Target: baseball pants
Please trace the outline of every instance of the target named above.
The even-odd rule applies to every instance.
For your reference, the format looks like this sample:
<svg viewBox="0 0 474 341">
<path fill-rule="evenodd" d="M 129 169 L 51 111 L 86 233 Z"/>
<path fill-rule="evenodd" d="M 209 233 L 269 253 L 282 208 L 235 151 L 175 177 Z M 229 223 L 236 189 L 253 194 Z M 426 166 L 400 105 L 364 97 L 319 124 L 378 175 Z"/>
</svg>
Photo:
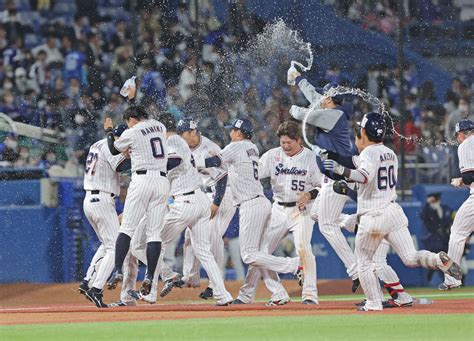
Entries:
<svg viewBox="0 0 474 341">
<path fill-rule="evenodd" d="M 160 256 L 159 267 L 161 267 L 164 252 L 170 243 L 174 240 L 189 226 L 190 230 L 191 243 L 194 253 L 203 266 L 214 286 L 214 297 L 223 303 L 232 300 L 232 296 L 225 288 L 220 268 L 217 264 L 210 250 L 210 235 L 211 233 L 209 221 L 210 211 L 210 203 L 206 195 L 198 189 L 195 194 L 187 196 L 176 196 L 174 203 L 170 206 L 170 210 L 166 215 L 163 228 L 161 233 L 162 245 L 162 255 Z M 185 275 L 183 279 L 186 283 L 187 279 Z M 166 278 L 163 273 L 162 278 Z"/>
<path fill-rule="evenodd" d="M 316 283 L 316 264 L 315 257 L 312 251 L 311 240 L 314 223 L 308 211 L 301 211 L 296 207 L 286 207 L 273 203 L 272 207 L 270 224 L 264 235 L 263 240 L 264 247 L 270 254 L 274 252 L 277 247 L 289 231 L 293 232 L 295 248 L 303 266 L 305 274 L 302 295 L 303 300 L 309 299 L 318 302 L 318 297 Z M 250 267 L 248 275 L 248 280 L 240 290 L 239 299 L 245 302 L 253 300 L 259 279 L 262 275 L 257 267 Z M 279 278 L 271 275 L 267 278 L 267 274 L 263 274 L 266 285 L 271 288 L 276 288 L 277 290 L 272 292 L 272 301 L 282 299 L 280 295 L 284 298 L 288 295 L 280 283 Z M 271 282 L 277 280 L 276 284 Z"/>
<path fill-rule="evenodd" d="M 118 235 L 119 223 L 118 217 L 115 208 L 115 203 L 114 198 L 110 193 L 102 192 L 102 191 L 98 194 L 93 194 L 89 191 L 87 191 L 83 204 L 84 213 L 92 226 L 99 240 L 102 244 L 105 251 L 100 266 L 97 271 L 94 281 L 88 285 L 102 290 L 114 267 L 115 249 L 115 241 Z"/>
<path fill-rule="evenodd" d="M 438 255 L 425 250 L 416 251 L 414 244 L 408 229 L 408 220 L 400 206 L 396 203 L 392 203 L 381 211 L 367 213 L 361 216 L 358 231 L 355 242 L 359 277 L 361 285 L 367 298 L 366 307 L 371 310 L 382 310 L 381 292 L 377 277 L 374 272 L 374 256 L 383 239 L 386 239 L 400 257 L 406 266 L 413 267 L 422 266 L 428 268 L 435 268 L 442 263 Z"/>
<path fill-rule="evenodd" d="M 461 264 L 461 260 L 464 250 L 466 241 L 474 230 L 474 194 L 471 194 L 467 200 L 463 203 L 457 212 L 451 228 L 451 232 L 449 241 L 448 256 L 458 264 Z M 457 280 L 451 276 L 445 274 L 445 284 L 455 286 L 461 286 L 461 281 Z"/>
<path fill-rule="evenodd" d="M 323 182 L 321 186 L 321 190 L 313 205 L 311 212 L 311 217 L 313 220 L 318 222 L 320 231 L 335 251 L 344 264 L 347 270 L 348 276 L 353 279 L 358 278 L 356 258 L 345 237 L 344 236 L 338 223 L 343 209 L 348 197 L 334 192 L 333 188 L 332 188 L 334 181 L 323 175 Z"/>
</svg>

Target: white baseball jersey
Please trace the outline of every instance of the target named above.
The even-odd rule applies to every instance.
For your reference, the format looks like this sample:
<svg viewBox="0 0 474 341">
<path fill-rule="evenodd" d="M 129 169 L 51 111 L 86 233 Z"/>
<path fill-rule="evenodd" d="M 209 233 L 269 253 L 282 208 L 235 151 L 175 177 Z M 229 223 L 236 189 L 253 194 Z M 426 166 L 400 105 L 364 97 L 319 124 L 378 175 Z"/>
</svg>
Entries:
<svg viewBox="0 0 474 341">
<path fill-rule="evenodd" d="M 260 163 L 258 171 L 260 178 L 270 177 L 273 191 L 273 197 L 275 202 L 298 202 L 298 193 L 309 191 L 320 185 L 321 174 L 316 164 L 315 157 L 313 153 L 308 149 L 303 147 L 300 152 L 293 156 L 287 156 L 281 147 L 271 149 L 260 157 Z"/>
<path fill-rule="evenodd" d="M 458 148 L 459 168 L 461 173 L 470 171 L 474 171 L 474 135 L 472 135 L 467 138 L 460 144 Z M 470 186 L 470 193 L 474 195 L 474 181 Z"/>
<path fill-rule="evenodd" d="M 86 160 L 86 164 L 84 176 L 84 190 L 88 191 L 93 190 L 98 190 L 119 195 L 120 191 L 120 174 L 116 172 L 117 167 L 125 160 L 125 156 L 121 154 L 115 156 L 110 153 L 106 138 L 98 141 L 91 146 Z"/>
<path fill-rule="evenodd" d="M 191 151 L 185 140 L 178 135 L 173 135 L 168 138 L 168 149 L 169 147 L 168 157 L 171 158 L 176 157 L 182 160 L 178 166 L 170 170 L 168 174 L 168 178 L 171 184 L 171 190 L 170 195 L 176 195 L 193 191 L 200 187 L 201 183 L 201 180 L 197 170 L 194 164 L 194 160 L 192 156 Z"/>
<path fill-rule="evenodd" d="M 195 148 L 191 150 L 193 156 L 195 160 L 203 159 L 217 155 L 221 153 L 221 148 L 215 143 L 206 137 L 200 134 L 200 142 Z M 210 168 L 206 168 L 199 170 L 202 180 L 204 186 L 209 187 L 213 186 L 223 177 L 228 173 L 223 168 L 216 168 L 212 167 Z"/>
<path fill-rule="evenodd" d="M 114 146 L 118 151 L 123 152 L 129 150 L 131 155 L 132 172 L 139 170 L 158 170 L 166 173 L 168 151 L 166 137 L 166 129 L 162 123 L 152 119 L 138 122 L 135 126 L 124 131 L 120 138 L 114 142 Z"/>
<path fill-rule="evenodd" d="M 263 197 L 263 188 L 259 180 L 258 165 L 259 167 L 259 153 L 257 148 L 250 140 L 242 140 L 244 141 L 232 142 L 224 148 L 221 155 L 223 162 L 229 166 L 229 180 L 233 195 L 235 205 L 256 197 L 260 195 Z"/>
<path fill-rule="evenodd" d="M 358 191 L 358 197 L 357 214 L 363 214 L 372 211 L 379 211 L 385 209 L 390 203 L 395 201 L 397 197 L 396 188 L 398 169 L 398 160 L 396 154 L 390 149 L 381 143 L 368 146 L 361 152 L 358 159 L 354 158 L 356 164 L 357 170 L 361 172 L 366 178 L 366 183 L 360 184 Z"/>
</svg>

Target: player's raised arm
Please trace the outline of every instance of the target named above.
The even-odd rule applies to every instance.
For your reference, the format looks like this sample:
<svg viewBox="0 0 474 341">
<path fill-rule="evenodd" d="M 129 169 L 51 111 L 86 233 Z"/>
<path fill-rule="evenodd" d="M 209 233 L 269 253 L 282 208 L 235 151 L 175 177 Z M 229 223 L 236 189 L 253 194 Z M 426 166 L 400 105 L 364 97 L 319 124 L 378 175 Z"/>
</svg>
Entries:
<svg viewBox="0 0 474 341">
<path fill-rule="evenodd" d="M 287 83 L 292 86 L 297 85 L 311 105 L 315 105 L 319 108 L 318 102 L 322 99 L 322 94 L 318 93 L 315 87 L 304 78 L 302 76 L 302 70 L 296 65 L 291 65 L 287 72 Z"/>
</svg>

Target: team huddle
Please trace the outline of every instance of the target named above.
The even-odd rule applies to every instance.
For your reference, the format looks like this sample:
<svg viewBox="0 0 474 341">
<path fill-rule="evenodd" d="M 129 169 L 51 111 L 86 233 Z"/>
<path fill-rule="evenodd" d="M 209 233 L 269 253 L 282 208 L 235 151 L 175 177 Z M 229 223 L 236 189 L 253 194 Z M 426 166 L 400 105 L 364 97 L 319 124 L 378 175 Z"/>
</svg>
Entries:
<svg viewBox="0 0 474 341">
<path fill-rule="evenodd" d="M 126 124 L 115 127 L 109 118 L 103 124 L 108 136 L 92 145 L 87 158 L 84 179 L 84 211 L 101 243 L 79 288 L 80 292 L 100 308 L 133 305 L 140 300 L 154 304 L 158 298 L 157 285 L 160 276 L 164 284 L 159 296 L 164 297 L 177 287 L 196 287 L 200 285 L 200 265 L 205 269 L 210 284 L 199 296 L 205 299 L 214 297 L 217 306 L 253 303 L 258 282 L 262 278 L 271 295 L 268 305 L 285 305 L 291 298 L 279 279 L 279 273 L 293 273 L 302 288 L 302 304 L 318 305 L 316 261 L 311 244 L 314 223 L 318 222 L 320 230 L 343 262 L 352 281 L 352 292 L 362 286 L 366 299 L 356 305 L 361 312 L 413 305 L 413 299 L 404 290 L 396 273 L 385 261 L 390 245 L 407 266 L 442 270 L 447 275 L 440 289 L 445 290 L 460 286 L 462 273 L 459 266 L 465 242 L 474 229 L 474 123 L 465 119 L 456 126 L 461 177 L 453 180 L 453 186 L 471 186 L 471 195 L 460 209 L 453 224 L 448 252 L 433 253 L 426 250 L 416 250 L 408 228 L 408 220 L 396 199 L 398 160 L 396 154 L 382 143 L 387 129 L 384 116 L 375 112 L 367 113 L 355 128 L 355 144 L 359 155 L 351 154 L 350 122 L 353 115 L 351 103 L 339 95 L 331 95 L 332 83 L 319 90 L 302 77 L 301 71 L 292 66 L 288 71 L 288 85 L 298 86 L 310 103 L 308 108 L 293 106 L 290 110 L 293 119 L 280 125 L 277 134 L 281 145 L 261 155 L 252 140 L 254 130 L 251 121 L 245 118 L 237 118 L 228 126 L 231 142 L 223 149 L 200 133 L 196 120 L 189 116 L 177 122 L 170 113 L 161 113 L 153 118 L 139 105 L 130 105 L 123 115 Z M 223 236 L 235 212 L 239 208 L 239 236 L 241 259 L 249 267 L 244 283 L 235 299 L 226 289 L 223 276 L 224 249 Z M 167 251 L 185 231 L 183 274 L 175 273 L 163 257 Z M 132 175 L 122 216 L 117 216 L 114 198 L 120 193 L 120 173 L 130 170 Z M 272 254 L 289 232 L 293 233 L 296 257 L 277 257 Z M 303 146 L 299 122 L 303 120 L 315 127 L 315 151 Z M 121 301 L 109 304 L 103 303 L 103 288 L 114 289 L 121 283 Z M 122 89 L 121 94 L 133 100 L 137 88 L 131 78 Z M 273 203 L 266 199 L 260 179 L 270 178 L 273 195 Z M 148 267 L 140 289 L 136 289 L 138 260 Z M 350 198 L 357 202 L 357 213 L 353 215 L 342 214 L 344 204 Z M 355 250 L 351 249 L 342 232 L 342 228 L 356 233 Z M 379 281 L 383 282 L 392 299 L 385 302 Z"/>
</svg>

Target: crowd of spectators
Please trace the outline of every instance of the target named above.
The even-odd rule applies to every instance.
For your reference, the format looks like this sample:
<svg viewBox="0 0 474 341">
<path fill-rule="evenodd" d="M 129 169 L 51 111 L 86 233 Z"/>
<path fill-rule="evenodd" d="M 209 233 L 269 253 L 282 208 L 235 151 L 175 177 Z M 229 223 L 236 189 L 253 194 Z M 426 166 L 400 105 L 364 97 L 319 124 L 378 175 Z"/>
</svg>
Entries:
<svg viewBox="0 0 474 341">
<path fill-rule="evenodd" d="M 446 22 L 458 21 L 465 22 L 474 19 L 474 4 L 468 0 L 406 0 L 402 1 L 386 0 L 372 0 L 368 1 L 360 0 L 325 0 L 326 4 L 334 6 L 337 14 L 343 16 L 360 25 L 365 29 L 378 31 L 390 35 L 395 35 L 398 23 L 397 13 L 399 4 L 402 3 L 403 9 L 404 25 L 407 26 L 414 24 L 422 23 L 426 25 L 441 25 Z"/>
<path fill-rule="evenodd" d="M 287 64 L 275 67 L 283 75 L 270 85 L 264 73 L 242 74 L 223 65 L 226 56 L 240 50 L 248 40 L 262 30 L 265 23 L 247 11 L 242 0 L 232 2 L 228 25 L 224 25 L 216 18 L 211 1 L 199 1 L 198 16 L 194 4 L 165 1 L 137 1 L 133 8 L 123 0 L 78 0 L 74 2 L 63 0 L 39 2 L 33 7 L 32 2 L 5 0 L 5 11 L 0 12 L 0 111 L 14 120 L 65 133 L 66 140 L 64 144 L 44 145 L 37 141 L 10 134 L 3 136 L 0 151 L 2 165 L 50 167 L 54 165 L 80 167 L 90 144 L 102 136 L 101 123 L 108 115 L 118 124 L 126 104 L 118 92 L 124 81 L 134 74 L 139 78 L 140 95 L 138 99 L 149 111 L 168 110 L 178 119 L 186 115 L 193 115 L 200 119 L 200 130 L 223 146 L 229 141 L 222 126 L 235 116 L 246 115 L 253 120 L 256 127 L 255 141 L 262 152 L 278 144 L 275 132 L 280 122 L 288 118 L 288 110 L 291 104 L 308 105 L 297 87 L 287 87 L 284 76 Z M 420 84 L 415 69 L 408 65 L 402 70 L 381 64 L 370 66 L 365 78 L 348 84 L 365 89 L 385 102 L 395 117 L 400 115 L 398 74 L 402 71 L 405 82 L 407 117 L 406 134 L 424 138 L 433 146 L 452 136 L 453 123 L 472 112 L 473 70 L 468 70 L 455 79 L 445 98 L 437 98 L 431 82 Z M 344 84 L 351 78 L 341 72 L 338 65 L 332 65 L 321 82 L 334 81 Z M 347 1 L 348 9 L 359 4 L 383 5 L 390 9 L 391 1 Z M 371 109 L 363 101 L 355 100 L 355 108 L 359 116 Z M 417 152 L 413 144 L 407 147 L 408 152 Z M 78 174 L 74 169 L 67 174 Z"/>
</svg>

